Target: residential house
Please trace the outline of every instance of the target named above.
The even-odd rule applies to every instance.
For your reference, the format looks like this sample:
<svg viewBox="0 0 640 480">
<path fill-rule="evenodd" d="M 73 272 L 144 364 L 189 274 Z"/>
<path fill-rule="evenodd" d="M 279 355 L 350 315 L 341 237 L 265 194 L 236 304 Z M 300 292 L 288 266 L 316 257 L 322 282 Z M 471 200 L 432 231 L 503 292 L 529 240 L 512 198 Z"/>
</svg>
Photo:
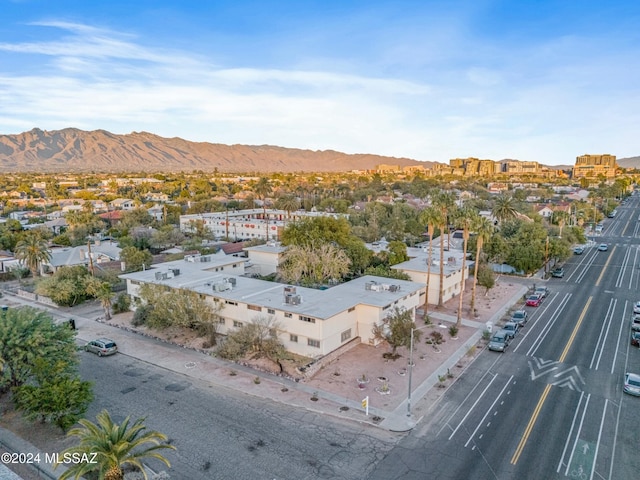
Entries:
<svg viewBox="0 0 640 480">
<path fill-rule="evenodd" d="M 121 248 L 111 241 L 107 242 L 98 242 L 90 245 L 71 247 L 55 248 L 50 250 L 51 257 L 49 261 L 44 263 L 43 267 L 46 272 L 55 273 L 60 267 L 69 266 L 84 265 L 90 267 L 91 265 L 96 266 L 100 264 L 119 260 Z"/>
<path fill-rule="evenodd" d="M 117 210 L 131 210 L 135 209 L 135 204 L 134 200 L 122 198 L 118 198 L 110 202 L 110 208 Z"/>
</svg>

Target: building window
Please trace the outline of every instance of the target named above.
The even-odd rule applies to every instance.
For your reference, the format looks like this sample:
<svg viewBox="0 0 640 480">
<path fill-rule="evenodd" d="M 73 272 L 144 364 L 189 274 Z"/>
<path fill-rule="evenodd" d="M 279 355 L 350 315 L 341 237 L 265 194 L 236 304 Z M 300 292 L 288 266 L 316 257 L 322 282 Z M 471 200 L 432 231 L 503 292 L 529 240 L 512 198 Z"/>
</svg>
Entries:
<svg viewBox="0 0 640 480">
<path fill-rule="evenodd" d="M 262 310 L 262 308 L 258 306 L 248 304 L 247 307 L 250 310 L 261 312 Z"/>
<path fill-rule="evenodd" d="M 225 319 L 224 317 L 220 317 L 218 320 L 218 323 L 222 325 L 226 324 L 225 323 Z"/>
<path fill-rule="evenodd" d="M 285 318 L 292 318 L 292 314 L 290 313 L 285 312 L 284 315 Z"/>
<path fill-rule="evenodd" d="M 296 335 L 290 334 L 290 341 L 296 343 L 298 342 L 298 336 Z"/>
<path fill-rule="evenodd" d="M 349 329 L 341 333 L 341 342 L 344 342 L 350 339 L 351 337 L 351 329 Z"/>
<path fill-rule="evenodd" d="M 232 301 L 228 300 L 225 300 L 225 303 L 229 305 L 237 306 L 238 305 L 237 302 Z"/>
<path fill-rule="evenodd" d="M 268 314 L 273 315 L 275 315 L 275 310 L 270 308 L 267 310 Z"/>
<path fill-rule="evenodd" d="M 383 310 L 389 309 L 391 306 L 391 304 L 389 304 L 385 306 L 384 305 Z"/>
<path fill-rule="evenodd" d="M 348 309 L 348 311 L 349 313 L 355 311 L 355 307 L 352 307 Z"/>
<path fill-rule="evenodd" d="M 239 321 L 235 320 L 233 322 L 234 327 L 240 328 L 243 327 L 243 323 Z"/>
<path fill-rule="evenodd" d="M 316 348 L 320 348 L 320 341 L 318 340 L 312 339 L 308 339 L 308 346 L 310 346 Z"/>
<path fill-rule="evenodd" d="M 305 316 L 301 315 L 299 316 L 299 320 L 309 323 L 316 323 L 316 322 L 315 318 Z"/>
</svg>

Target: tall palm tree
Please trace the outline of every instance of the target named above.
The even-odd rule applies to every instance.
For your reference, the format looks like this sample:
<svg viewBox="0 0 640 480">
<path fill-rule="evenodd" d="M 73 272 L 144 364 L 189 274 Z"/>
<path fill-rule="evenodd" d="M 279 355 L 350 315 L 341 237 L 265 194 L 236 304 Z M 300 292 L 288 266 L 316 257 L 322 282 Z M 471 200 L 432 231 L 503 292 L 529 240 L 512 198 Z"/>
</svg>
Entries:
<svg viewBox="0 0 640 480">
<path fill-rule="evenodd" d="M 462 229 L 463 235 L 463 252 L 461 268 L 460 291 L 456 325 L 458 329 L 461 327 L 462 317 L 462 309 L 465 286 L 465 275 L 466 259 L 469 235 L 472 227 L 477 221 L 478 215 L 477 211 L 469 207 L 464 207 L 457 210 L 456 221 L 456 226 Z"/>
<path fill-rule="evenodd" d="M 439 291 L 438 306 L 443 306 L 444 300 L 444 235 L 448 228 L 449 218 L 455 207 L 455 196 L 450 192 L 441 191 L 433 197 L 433 206 L 439 211 L 440 217 L 440 223 L 439 227 L 440 231 L 440 280 Z"/>
<path fill-rule="evenodd" d="M 564 211 L 558 211 L 553 213 L 553 218 L 558 225 L 559 227 L 559 238 L 562 238 L 562 231 L 569 217 L 568 213 Z"/>
<path fill-rule="evenodd" d="M 494 204 L 492 210 L 492 214 L 498 221 L 501 225 L 505 221 L 516 217 L 518 212 L 515 206 L 515 200 L 511 195 L 501 194 L 494 199 Z"/>
<path fill-rule="evenodd" d="M 494 231 L 494 226 L 488 218 L 479 216 L 476 220 L 475 224 L 473 227 L 476 234 L 476 256 L 474 268 L 474 276 L 471 300 L 470 308 L 472 313 L 474 312 L 475 305 L 478 270 L 482 249 L 485 242 L 489 241 Z"/>
<path fill-rule="evenodd" d="M 147 476 L 141 460 L 145 458 L 155 458 L 170 467 L 170 462 L 157 450 L 166 449 L 175 449 L 175 447 L 164 443 L 169 439 L 166 435 L 156 431 L 145 431 L 144 419 L 138 419 L 130 426 L 130 417 L 126 418 L 121 424 L 115 424 L 106 410 L 102 410 L 97 416 L 97 424 L 83 418 L 78 422 L 83 426 L 72 429 L 68 432 L 68 436 L 77 437 L 79 441 L 78 445 L 68 448 L 61 453 L 61 459 L 66 454 L 87 455 L 91 458 L 95 457 L 96 463 L 84 462 L 72 464 L 58 479 L 65 480 L 72 478 L 77 480 L 87 473 L 94 472 L 98 473 L 100 480 L 120 480 L 124 478 L 123 466 L 130 465 L 137 467 L 143 474 L 146 480 Z"/>
<path fill-rule="evenodd" d="M 266 236 L 266 240 L 269 240 L 269 223 L 267 219 L 266 212 L 266 198 L 271 194 L 273 190 L 268 178 L 266 177 L 261 177 L 257 182 L 254 187 L 254 193 L 262 200 L 263 210 L 263 214 L 265 222 Z"/>
<path fill-rule="evenodd" d="M 300 201 L 295 196 L 290 194 L 286 194 L 279 197 L 276 203 L 277 207 L 287 212 L 287 219 L 289 219 L 292 211 L 297 210 L 300 206 Z"/>
<path fill-rule="evenodd" d="M 40 236 L 40 234 L 34 231 L 31 231 L 26 233 L 22 239 L 16 245 L 14 254 L 17 259 L 22 261 L 31 271 L 33 276 L 35 277 L 44 262 L 50 261 L 51 257 L 46 240 Z"/>
<path fill-rule="evenodd" d="M 428 307 L 429 291 L 431 279 L 432 249 L 432 243 L 435 227 L 442 224 L 440 217 L 440 211 L 433 207 L 428 207 L 422 211 L 419 218 L 421 223 L 426 224 L 427 228 L 427 233 L 429 237 L 429 241 L 427 265 L 427 285 L 425 295 L 424 312 L 425 318 L 428 316 Z"/>
</svg>

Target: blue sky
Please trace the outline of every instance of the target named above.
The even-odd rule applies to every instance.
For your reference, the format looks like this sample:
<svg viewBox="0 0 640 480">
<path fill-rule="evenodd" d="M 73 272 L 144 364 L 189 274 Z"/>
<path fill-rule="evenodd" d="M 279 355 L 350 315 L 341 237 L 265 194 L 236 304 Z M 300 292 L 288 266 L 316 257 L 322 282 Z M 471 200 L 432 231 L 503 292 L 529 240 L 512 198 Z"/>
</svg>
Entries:
<svg viewBox="0 0 640 480">
<path fill-rule="evenodd" d="M 0 134 L 16 134 L 36 127 L 47 130 L 75 127 L 86 130 L 103 129 L 119 134 L 143 130 L 167 137 L 227 144 L 273 145 L 319 150 L 331 149 L 349 153 L 369 153 L 443 162 L 456 157 L 533 160 L 549 165 L 572 164 L 583 153 L 608 153 L 623 157 L 640 155 L 640 1 L 543 0 L 291 1 L 190 1 L 140 0 L 132 1 L 0 0 Z"/>
</svg>

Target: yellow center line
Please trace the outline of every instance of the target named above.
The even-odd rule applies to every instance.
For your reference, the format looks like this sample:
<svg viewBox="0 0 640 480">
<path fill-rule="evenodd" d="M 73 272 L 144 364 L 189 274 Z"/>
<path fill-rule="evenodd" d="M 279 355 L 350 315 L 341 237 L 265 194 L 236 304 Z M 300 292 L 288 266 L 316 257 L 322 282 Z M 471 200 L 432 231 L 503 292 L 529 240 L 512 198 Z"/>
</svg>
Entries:
<svg viewBox="0 0 640 480">
<path fill-rule="evenodd" d="M 551 385 L 547 384 L 533 412 L 525 430 L 511 460 L 511 464 L 516 464 L 527 442 L 531 432 L 536 422 L 542 408 L 551 389 Z M 571 334 L 559 359 L 559 362 L 563 362 L 567 355 L 570 348 L 585 317 L 588 309 L 593 297 L 590 296 Z"/>
<path fill-rule="evenodd" d="M 603 268 L 602 269 L 600 274 L 595 284 L 596 288 L 599 285 L 606 270 L 613 256 L 616 247 L 614 246 L 612 251 L 607 260 Z"/>
</svg>

